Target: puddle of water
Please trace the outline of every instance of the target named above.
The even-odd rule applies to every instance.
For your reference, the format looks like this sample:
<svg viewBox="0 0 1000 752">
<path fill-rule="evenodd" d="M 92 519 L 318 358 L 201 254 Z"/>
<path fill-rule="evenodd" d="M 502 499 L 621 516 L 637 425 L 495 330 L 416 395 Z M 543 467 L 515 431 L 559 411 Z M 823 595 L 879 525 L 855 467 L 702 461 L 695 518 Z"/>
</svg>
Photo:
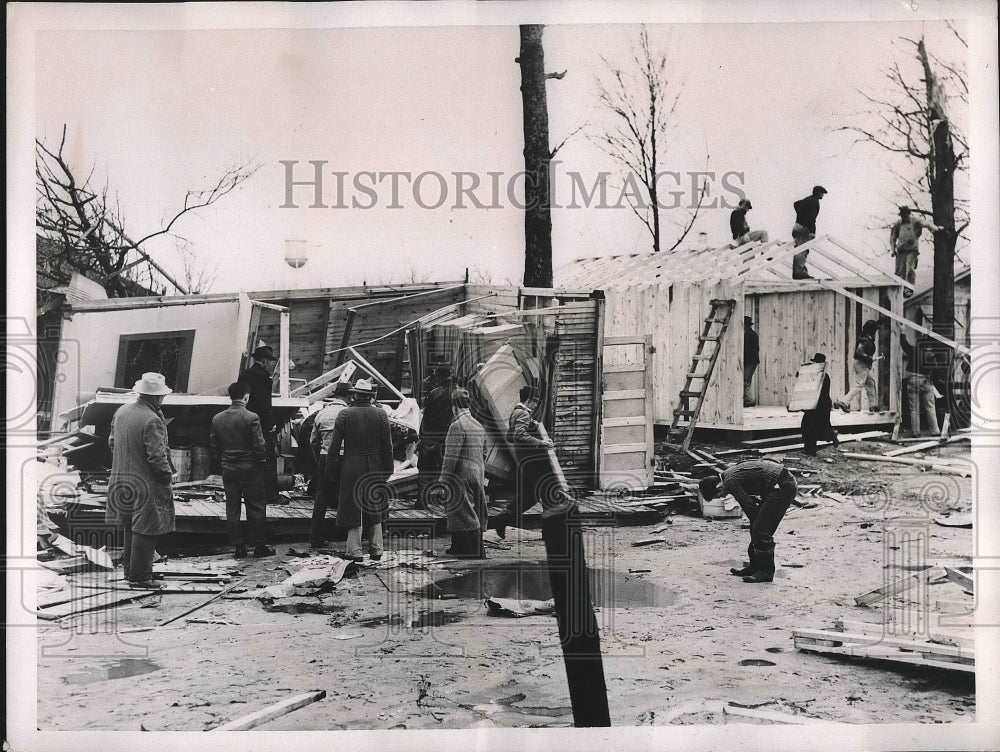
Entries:
<svg viewBox="0 0 1000 752">
<path fill-rule="evenodd" d="M 422 590 L 424 597 L 435 599 L 452 597 L 479 600 L 490 597 L 545 601 L 552 598 L 548 569 L 543 566 L 523 566 L 501 569 L 482 568 L 438 581 Z M 637 577 L 633 577 L 607 570 L 591 569 L 589 575 L 591 596 L 595 606 L 608 608 L 625 606 L 648 607 L 664 607 L 673 604 L 676 598 L 676 592 Z"/>
<path fill-rule="evenodd" d="M 153 672 L 162 668 L 149 659 L 123 659 L 107 667 L 70 675 L 63 677 L 63 681 L 68 684 L 84 685 L 101 681 L 130 677 Z"/>
</svg>

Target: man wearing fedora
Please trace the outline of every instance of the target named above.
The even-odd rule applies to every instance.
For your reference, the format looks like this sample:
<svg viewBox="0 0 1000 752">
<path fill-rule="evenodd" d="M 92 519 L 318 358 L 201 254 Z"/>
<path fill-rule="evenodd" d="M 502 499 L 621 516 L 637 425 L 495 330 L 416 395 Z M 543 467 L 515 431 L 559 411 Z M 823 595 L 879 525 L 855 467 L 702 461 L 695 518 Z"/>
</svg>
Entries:
<svg viewBox="0 0 1000 752">
<path fill-rule="evenodd" d="M 731 214 L 730 219 L 730 228 L 733 239 L 739 246 L 750 242 L 761 242 L 765 243 L 769 240 L 767 231 L 751 231 L 746 218 L 747 212 L 752 209 L 752 204 L 748 198 L 744 198 L 739 201 L 738 206 Z"/>
<path fill-rule="evenodd" d="M 362 536 L 366 535 L 369 542 L 369 553 L 372 560 L 380 560 L 383 552 L 382 525 L 388 518 L 389 506 L 388 502 L 389 492 L 386 483 L 394 468 L 391 432 L 387 412 L 371 403 L 376 391 L 371 381 L 360 378 L 351 390 L 355 402 L 337 415 L 327 456 L 327 475 L 335 476 L 338 471 L 328 465 L 339 463 L 339 499 L 337 518 L 337 525 L 348 530 L 346 557 L 354 561 L 363 561 Z"/>
<path fill-rule="evenodd" d="M 325 542 L 323 532 L 327 510 L 338 507 L 340 462 L 327 463 L 328 454 L 337 416 L 348 407 L 351 384 L 347 381 L 341 381 L 336 384 L 333 396 L 325 401 L 324 407 L 317 412 L 310 439 L 311 450 L 316 458 L 318 473 L 317 493 L 314 502 L 310 533 L 310 543 L 313 548 L 321 548 Z M 328 468 L 335 475 L 327 475 Z"/>
<path fill-rule="evenodd" d="M 813 187 L 811 195 L 796 201 L 793 205 L 796 216 L 792 231 L 792 236 L 796 248 L 815 238 L 816 234 L 816 222 L 820 209 L 820 201 L 829 192 L 822 186 L 817 185 Z M 794 254 L 792 275 L 794 279 L 811 279 L 812 275 L 808 273 L 806 263 L 809 252 L 808 248 L 807 250 Z"/>
<path fill-rule="evenodd" d="M 253 364 L 242 372 L 237 380 L 246 384 L 249 389 L 247 409 L 259 417 L 265 441 L 266 463 L 262 476 L 265 503 L 277 503 L 277 451 L 275 429 L 275 422 L 272 403 L 274 368 L 277 360 L 271 347 L 263 345 L 256 348 L 252 354 Z"/>
<path fill-rule="evenodd" d="M 895 275 L 904 279 L 912 285 L 915 281 L 915 271 L 917 267 L 919 240 L 924 229 L 929 229 L 935 232 L 943 229 L 933 224 L 925 224 L 918 218 L 912 215 L 910 208 L 902 205 L 899 209 L 899 220 L 893 224 L 890 234 L 890 251 L 895 260 Z M 914 293 L 910 288 L 904 288 L 904 297 L 909 297 Z"/>
<path fill-rule="evenodd" d="M 443 464 L 444 443 L 453 417 L 452 399 L 452 373 L 450 365 L 442 364 L 435 369 L 435 387 L 424 400 L 419 432 L 417 465 L 418 469 L 418 508 L 426 509 L 428 505 L 428 496 L 431 486 L 437 479 Z"/>
<path fill-rule="evenodd" d="M 259 417 L 246 408 L 248 389 L 245 383 L 237 381 L 229 386 L 228 392 L 232 402 L 231 407 L 213 416 L 210 433 L 210 446 L 213 459 L 221 468 L 226 500 L 226 513 L 229 541 L 235 548 L 235 558 L 246 558 L 247 550 L 241 528 L 241 504 L 245 502 L 247 517 L 247 542 L 254 546 L 254 557 L 273 556 L 276 551 L 266 545 L 266 505 L 260 477 L 266 466 L 265 444 Z"/>
<path fill-rule="evenodd" d="M 829 375 L 824 372 L 819 397 L 815 408 L 803 411 L 801 428 L 805 453 L 811 456 L 816 456 L 817 441 L 822 440 L 831 441 L 834 446 L 838 446 L 839 442 L 831 423 L 830 418 L 833 403 L 830 394 L 831 381 Z M 814 353 L 811 363 L 826 363 L 825 353 Z"/>
<path fill-rule="evenodd" d="M 172 488 L 173 466 L 170 457 L 166 422 L 160 408 L 165 396 L 172 392 L 161 373 L 147 372 L 132 387 L 137 396 L 136 402 L 121 406 L 113 416 L 108 443 L 112 453 L 112 465 L 109 479 L 106 521 L 124 531 L 123 566 L 125 577 L 131 586 L 158 590 L 162 585 L 154 581 L 152 568 L 156 553 L 155 548 L 158 537 L 175 530 L 175 515 Z"/>
</svg>

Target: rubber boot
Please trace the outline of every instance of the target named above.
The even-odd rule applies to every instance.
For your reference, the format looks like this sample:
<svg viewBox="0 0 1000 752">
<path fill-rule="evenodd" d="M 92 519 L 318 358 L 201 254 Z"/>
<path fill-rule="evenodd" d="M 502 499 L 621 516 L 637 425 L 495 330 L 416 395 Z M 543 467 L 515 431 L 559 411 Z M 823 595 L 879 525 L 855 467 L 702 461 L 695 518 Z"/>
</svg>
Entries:
<svg viewBox="0 0 1000 752">
<path fill-rule="evenodd" d="M 743 581 L 749 583 L 768 583 L 773 581 L 775 569 L 774 556 L 774 550 L 766 551 L 755 549 L 755 557 L 757 569 L 752 575 L 743 577 Z"/>
<path fill-rule="evenodd" d="M 748 552 L 749 564 L 741 569 L 734 568 L 730 568 L 730 574 L 737 576 L 745 576 L 752 575 L 757 569 L 755 563 L 756 559 L 755 550 L 752 543 L 748 546 Z"/>
</svg>

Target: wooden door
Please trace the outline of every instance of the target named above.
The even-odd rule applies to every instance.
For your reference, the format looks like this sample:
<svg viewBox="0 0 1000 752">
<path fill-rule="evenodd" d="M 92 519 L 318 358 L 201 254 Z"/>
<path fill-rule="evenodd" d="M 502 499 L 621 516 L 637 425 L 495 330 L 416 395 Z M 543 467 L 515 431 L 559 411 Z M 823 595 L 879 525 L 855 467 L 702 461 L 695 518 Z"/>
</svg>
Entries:
<svg viewBox="0 0 1000 752">
<path fill-rule="evenodd" d="M 602 381 L 602 412 L 599 466 L 600 489 L 644 489 L 652 486 L 654 468 L 652 403 L 650 365 L 651 336 L 613 336 L 604 338 Z"/>
</svg>

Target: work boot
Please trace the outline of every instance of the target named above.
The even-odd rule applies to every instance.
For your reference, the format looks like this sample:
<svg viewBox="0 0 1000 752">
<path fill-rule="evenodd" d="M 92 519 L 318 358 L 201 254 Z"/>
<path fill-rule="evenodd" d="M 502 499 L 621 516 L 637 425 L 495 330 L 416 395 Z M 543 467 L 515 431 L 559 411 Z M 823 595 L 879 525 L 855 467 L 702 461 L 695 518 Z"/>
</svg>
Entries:
<svg viewBox="0 0 1000 752">
<path fill-rule="evenodd" d="M 748 547 L 749 564 L 741 569 L 734 568 L 730 568 L 730 574 L 737 576 L 745 576 L 753 574 L 756 571 L 754 547 L 751 543 Z"/>
<path fill-rule="evenodd" d="M 755 555 L 757 570 L 750 575 L 743 577 L 743 581 L 749 583 L 768 583 L 773 581 L 775 568 L 774 557 L 774 550 L 768 551 L 763 551 L 756 549 Z"/>
</svg>

